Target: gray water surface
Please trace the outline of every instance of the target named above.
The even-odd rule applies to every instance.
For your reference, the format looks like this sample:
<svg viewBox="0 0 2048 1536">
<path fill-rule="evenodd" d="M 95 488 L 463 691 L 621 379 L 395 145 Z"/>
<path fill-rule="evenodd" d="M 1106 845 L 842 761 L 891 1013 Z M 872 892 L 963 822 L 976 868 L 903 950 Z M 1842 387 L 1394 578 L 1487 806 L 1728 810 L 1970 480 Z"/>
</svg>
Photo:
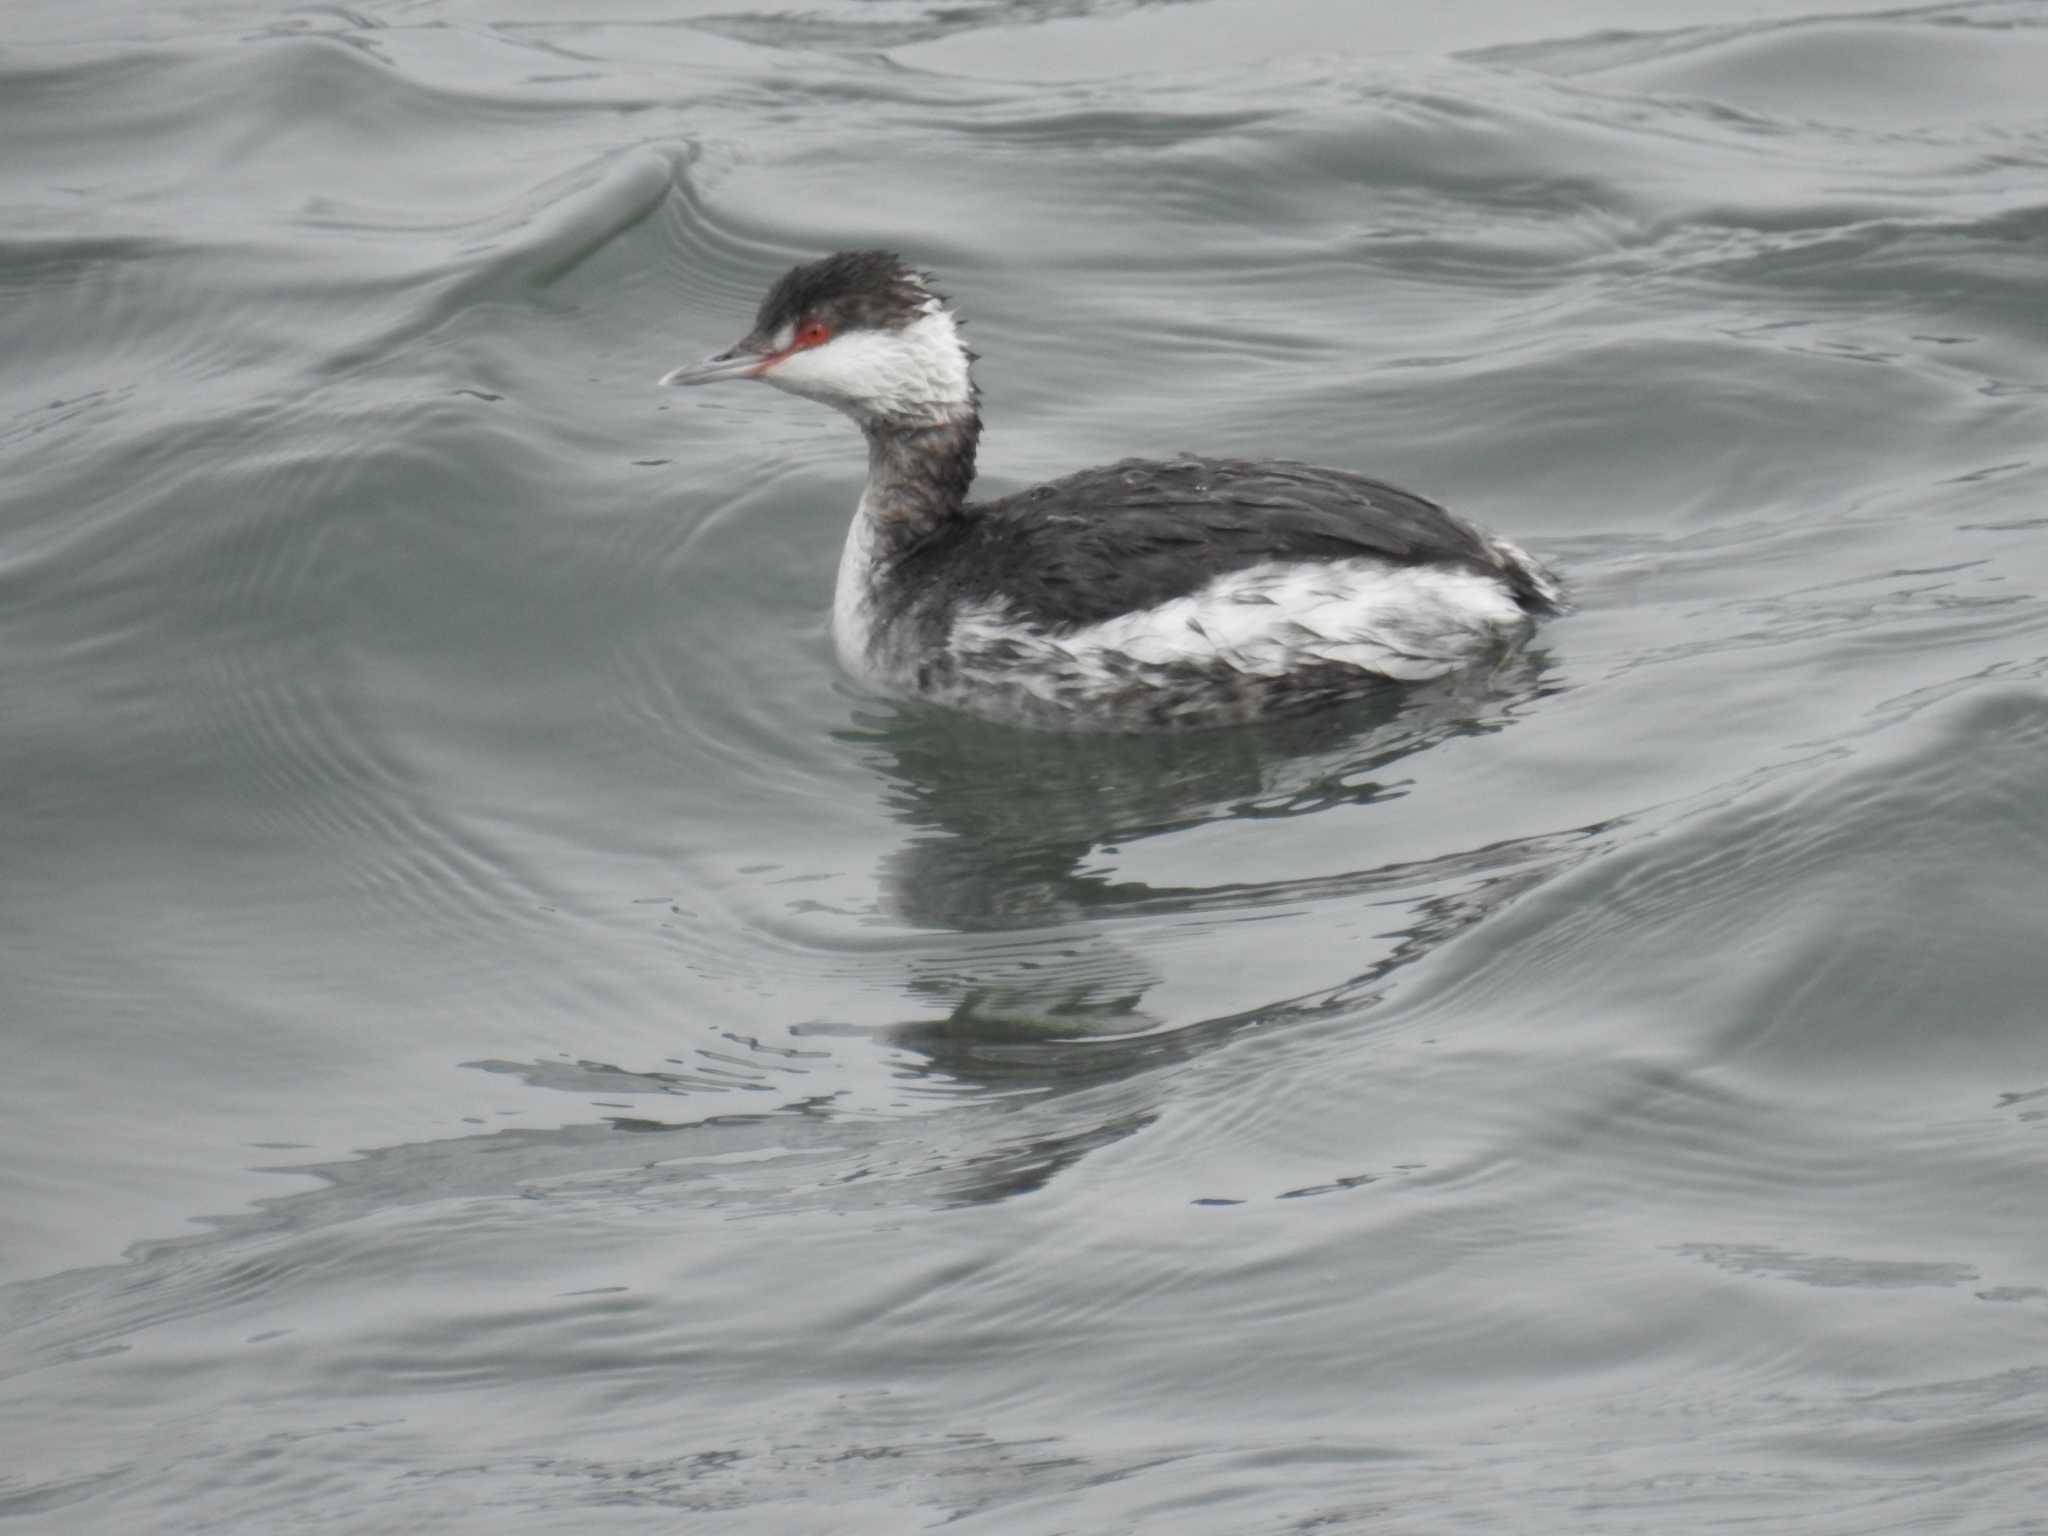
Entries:
<svg viewBox="0 0 2048 1536">
<path fill-rule="evenodd" d="M 0 45 L 0 1237 L 0 1531 L 869 1532 L 2048 1532 L 2048 4 L 2010 0 L 1898 10 L 1715 0 L 1543 5 L 1166 0 L 377 0 L 350 7 L 15 5 Z M 1132 453 L 1277 453 L 1369 472 L 1437 497 L 1560 564 L 1580 605 L 1499 675 L 1281 726 L 1164 741 L 1043 739 L 859 696 L 834 671 L 825 614 L 864 454 L 843 420 L 766 390 L 659 392 L 654 378 L 737 337 L 763 287 L 794 260 L 886 243 L 935 269 L 982 353 L 987 491 Z"/>
</svg>

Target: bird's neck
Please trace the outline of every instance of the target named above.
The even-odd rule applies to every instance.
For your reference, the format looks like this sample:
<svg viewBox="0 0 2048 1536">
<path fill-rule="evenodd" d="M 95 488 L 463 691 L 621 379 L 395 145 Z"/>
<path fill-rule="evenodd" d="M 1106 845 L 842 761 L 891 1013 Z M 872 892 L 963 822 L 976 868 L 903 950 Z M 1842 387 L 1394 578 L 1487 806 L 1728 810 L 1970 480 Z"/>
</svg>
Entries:
<svg viewBox="0 0 2048 1536">
<path fill-rule="evenodd" d="M 961 516 L 975 472 L 976 450 L 981 427 L 978 415 L 971 407 L 924 421 L 880 420 L 862 424 L 869 448 L 869 467 L 859 515 L 869 520 L 884 549 L 907 549 Z"/>
</svg>

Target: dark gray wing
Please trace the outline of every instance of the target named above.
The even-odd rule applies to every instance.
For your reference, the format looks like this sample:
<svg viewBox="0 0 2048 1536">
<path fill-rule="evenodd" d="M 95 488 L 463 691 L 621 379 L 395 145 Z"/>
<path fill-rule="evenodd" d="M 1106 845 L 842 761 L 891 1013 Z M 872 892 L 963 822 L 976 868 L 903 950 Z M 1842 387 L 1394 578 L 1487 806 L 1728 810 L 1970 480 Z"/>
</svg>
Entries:
<svg viewBox="0 0 2048 1536">
<path fill-rule="evenodd" d="M 1167 462 L 1129 460 L 1071 475 L 1004 499 L 968 508 L 966 522 L 905 555 L 901 573 L 909 590 L 941 588 L 958 599 L 1002 598 L 1017 617 L 1054 629 L 1088 624 L 1187 595 L 1223 573 L 1275 560 L 1331 561 L 1373 558 L 1397 565 L 1440 564 L 1495 575 L 1532 614 L 1551 608 L 1540 580 L 1475 530 L 1431 501 L 1363 476 L 1302 463 L 1185 458 Z"/>
</svg>

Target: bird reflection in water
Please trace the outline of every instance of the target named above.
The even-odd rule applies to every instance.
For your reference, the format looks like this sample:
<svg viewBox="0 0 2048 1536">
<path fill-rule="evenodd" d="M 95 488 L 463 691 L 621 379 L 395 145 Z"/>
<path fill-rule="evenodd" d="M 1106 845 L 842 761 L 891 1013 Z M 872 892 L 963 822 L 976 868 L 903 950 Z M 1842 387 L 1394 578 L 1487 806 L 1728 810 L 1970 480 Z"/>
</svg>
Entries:
<svg viewBox="0 0 2048 1536">
<path fill-rule="evenodd" d="M 888 916 L 908 925 L 965 937 L 915 957 L 907 990 L 932 1004 L 934 1014 L 890 1029 L 889 1038 L 952 1078 L 1026 1086 L 1114 1075 L 1208 1048 L 1251 1024 L 1355 1005 L 1393 971 L 1559 867 L 1598 827 L 1455 852 L 1438 858 L 1265 883 L 1234 880 L 1226 869 L 1204 885 L 1161 886 L 1119 877 L 1109 867 L 1133 844 L 1222 822 L 1292 817 L 1398 799 L 1412 778 L 1411 760 L 1449 738 L 1500 732 L 1553 689 L 1542 654 L 1529 653 L 1489 676 L 1386 692 L 1303 717 L 1202 734 L 1173 736 L 1059 736 L 1014 729 L 915 705 L 873 707 L 845 734 L 888 780 L 887 798 L 912 833 L 880 874 Z M 1196 1021 L 1165 1018 L 1146 1003 L 1163 978 L 1154 953 L 1120 938 L 1114 919 L 1241 914 L 1372 893 L 1414 896 L 1410 927 L 1356 974 L 1290 978 L 1301 986 L 1255 1009 Z"/>
</svg>

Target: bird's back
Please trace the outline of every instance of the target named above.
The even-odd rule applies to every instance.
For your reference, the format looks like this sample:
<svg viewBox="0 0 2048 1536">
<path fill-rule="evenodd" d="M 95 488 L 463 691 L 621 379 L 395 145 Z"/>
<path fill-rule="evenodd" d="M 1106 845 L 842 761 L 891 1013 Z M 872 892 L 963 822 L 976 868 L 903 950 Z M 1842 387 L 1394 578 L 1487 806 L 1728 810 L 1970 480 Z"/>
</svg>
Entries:
<svg viewBox="0 0 2048 1536">
<path fill-rule="evenodd" d="M 1054 632 L 1109 620 L 1186 597 L 1223 575 L 1256 566 L 1368 561 L 1395 568 L 1430 566 L 1494 578 L 1531 617 L 1554 611 L 1560 598 L 1553 577 L 1514 547 L 1491 538 L 1431 501 L 1364 476 L 1304 463 L 1186 457 L 1168 461 L 1127 460 L 1067 476 L 1009 497 L 966 507 L 962 518 L 904 554 L 892 575 L 906 599 L 943 594 L 947 603 L 1000 603 L 1016 620 Z"/>
</svg>

